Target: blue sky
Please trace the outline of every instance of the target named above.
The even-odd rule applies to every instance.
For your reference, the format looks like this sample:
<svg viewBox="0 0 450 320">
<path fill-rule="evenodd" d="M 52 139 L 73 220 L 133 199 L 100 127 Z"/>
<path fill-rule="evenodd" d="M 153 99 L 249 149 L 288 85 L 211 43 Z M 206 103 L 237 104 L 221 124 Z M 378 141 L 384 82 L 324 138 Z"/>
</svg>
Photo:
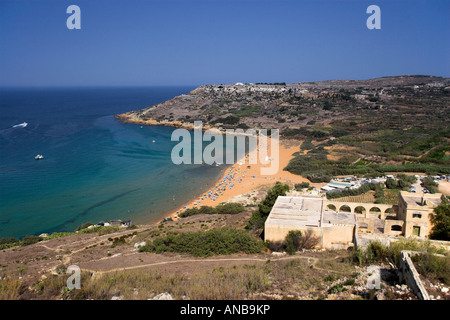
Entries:
<svg viewBox="0 0 450 320">
<path fill-rule="evenodd" d="M 88 0 L 0 1 L 0 86 L 130 86 L 215 84 L 241 82 L 294 82 L 336 79 L 360 79 L 403 74 L 423 74 L 449 77 L 450 73 L 450 0 L 408 0 L 370 1 L 361 0 L 331 1 L 311 0 L 130 0 L 116 1 Z M 366 28 L 367 6 L 375 4 L 381 8 L 381 30 L 370 30 Z M 72 3 L 81 8 L 81 30 L 70 30 L 65 26 L 68 15 L 65 10 Z"/>
</svg>

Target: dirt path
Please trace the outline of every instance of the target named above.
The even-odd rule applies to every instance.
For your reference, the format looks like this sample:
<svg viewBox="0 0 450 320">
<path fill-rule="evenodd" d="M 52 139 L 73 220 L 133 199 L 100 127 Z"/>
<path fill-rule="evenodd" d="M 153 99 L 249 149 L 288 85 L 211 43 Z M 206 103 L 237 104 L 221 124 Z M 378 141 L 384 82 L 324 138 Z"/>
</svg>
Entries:
<svg viewBox="0 0 450 320">
<path fill-rule="evenodd" d="M 271 257 L 263 258 L 218 258 L 208 259 L 181 259 L 169 261 L 165 261 L 152 263 L 141 265 L 137 265 L 128 267 L 116 268 L 108 270 L 104 270 L 82 269 L 84 271 L 93 273 L 97 276 L 109 273 L 120 271 L 126 271 L 158 266 L 181 263 L 197 263 L 220 262 L 240 262 L 244 261 L 253 262 L 263 262 L 265 263 L 270 260 L 275 262 L 280 261 L 302 259 L 308 260 L 308 263 L 313 262 L 311 266 L 315 269 L 330 272 L 339 273 L 343 273 L 343 272 L 335 270 L 326 269 L 315 266 L 319 260 L 318 258 L 307 256 L 297 256 L 293 255 L 295 256 L 291 256 L 276 258 Z M 333 257 L 335 258 L 325 259 L 326 260 L 334 260 L 340 257 Z"/>
<path fill-rule="evenodd" d="M 439 191 L 446 195 L 450 195 L 450 182 L 444 181 L 441 180 L 439 183 Z"/>
<path fill-rule="evenodd" d="M 81 247 L 75 250 L 71 251 L 67 254 L 62 254 L 61 264 L 68 265 L 71 263 L 72 256 L 87 249 L 87 247 L 95 246 L 105 242 L 108 238 L 113 236 L 114 238 L 132 234 L 135 232 L 141 232 L 145 231 L 149 228 L 147 227 L 143 227 L 131 230 L 127 230 L 120 232 L 109 234 L 102 235 L 94 238 L 84 239 L 71 243 L 70 246 L 76 246 L 81 245 Z M 67 244 L 62 244 L 55 247 L 50 247 L 44 243 L 37 243 L 36 246 L 41 246 L 48 250 L 55 252 L 68 250 Z M 49 271 L 51 272 L 55 267 L 51 267 Z"/>
</svg>

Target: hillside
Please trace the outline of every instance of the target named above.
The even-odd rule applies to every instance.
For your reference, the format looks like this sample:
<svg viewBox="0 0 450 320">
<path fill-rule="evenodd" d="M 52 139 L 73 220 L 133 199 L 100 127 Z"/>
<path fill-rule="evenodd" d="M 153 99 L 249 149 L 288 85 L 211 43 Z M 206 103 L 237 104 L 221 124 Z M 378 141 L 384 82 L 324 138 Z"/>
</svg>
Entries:
<svg viewBox="0 0 450 320">
<path fill-rule="evenodd" d="M 316 182 L 328 181 L 330 176 L 347 174 L 374 175 L 381 172 L 402 171 L 450 174 L 450 120 L 450 79 L 430 76 L 396 76 L 364 80 L 336 80 L 287 84 L 258 84 L 204 85 L 189 93 L 141 110 L 115 116 L 125 122 L 192 128 L 194 120 L 201 120 L 205 127 L 279 129 L 282 137 L 306 141 L 302 148 L 310 152 L 300 155 L 285 169 L 294 173 L 309 177 Z"/>
<path fill-rule="evenodd" d="M 81 300 L 154 299 L 167 291 L 172 298 L 183 300 L 212 299 L 253 299 L 272 300 L 291 299 L 393 299 L 417 299 L 406 286 L 400 286 L 394 269 L 387 265 L 383 265 L 383 290 L 371 292 L 366 286 L 369 273 L 366 266 L 360 266 L 354 263 L 348 251 L 333 251 L 309 250 L 292 256 L 264 249 L 259 253 L 248 254 L 240 253 L 202 257 L 169 252 L 162 253 L 140 252 L 134 245 L 161 237 L 201 230 L 205 231 L 225 227 L 236 227 L 242 230 L 251 213 L 247 211 L 237 215 L 201 214 L 185 218 L 179 221 L 169 221 L 153 226 L 140 226 L 134 229 L 109 230 L 105 227 L 95 232 L 74 234 L 43 241 L 26 246 L 21 246 L 0 250 L 0 299 L 20 299 Z M 66 270 L 71 264 L 81 268 L 81 288 L 69 290 L 66 286 L 70 275 Z"/>
</svg>

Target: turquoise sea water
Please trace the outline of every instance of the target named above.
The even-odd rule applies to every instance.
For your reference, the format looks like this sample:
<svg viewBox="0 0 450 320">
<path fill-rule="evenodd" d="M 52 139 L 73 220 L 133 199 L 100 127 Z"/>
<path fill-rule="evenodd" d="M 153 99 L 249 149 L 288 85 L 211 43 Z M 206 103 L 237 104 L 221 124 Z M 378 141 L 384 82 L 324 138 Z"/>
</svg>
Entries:
<svg viewBox="0 0 450 320">
<path fill-rule="evenodd" d="M 178 143 L 170 141 L 173 128 L 157 126 L 142 126 L 122 123 L 112 117 L 116 114 L 139 109 L 191 91 L 192 87 L 153 87 L 145 88 L 49 89 L 0 89 L 0 237 L 12 236 L 19 237 L 29 234 L 59 231 L 71 231 L 86 221 L 96 222 L 114 219 L 131 219 L 137 223 L 153 223 L 210 187 L 221 174 L 222 167 L 202 165 L 173 165 L 170 158 L 172 147 Z M 12 128 L 23 121 L 29 124 L 23 128 Z M 37 154 L 42 154 L 45 158 L 37 161 L 33 158 Z"/>
</svg>

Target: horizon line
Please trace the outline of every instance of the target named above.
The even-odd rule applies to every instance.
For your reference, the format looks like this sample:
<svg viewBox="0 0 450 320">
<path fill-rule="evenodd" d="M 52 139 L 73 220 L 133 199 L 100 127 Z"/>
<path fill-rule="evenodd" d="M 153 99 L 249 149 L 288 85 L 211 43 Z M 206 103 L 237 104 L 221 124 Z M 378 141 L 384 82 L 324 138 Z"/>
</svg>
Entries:
<svg viewBox="0 0 450 320">
<path fill-rule="evenodd" d="M 237 81 L 228 84 L 224 83 L 213 83 L 191 84 L 155 84 L 115 85 L 104 85 L 100 84 L 96 85 L 54 85 L 50 84 L 46 85 L 0 85 L 0 89 L 23 88 L 62 88 L 60 89 L 69 88 L 133 88 L 160 87 L 199 87 L 205 85 L 232 85 L 236 83 L 252 84 L 279 83 L 286 83 L 286 85 L 292 84 L 314 82 L 339 81 L 339 80 L 352 81 L 360 81 L 377 79 L 384 78 L 389 78 L 406 76 L 415 77 L 432 77 L 446 79 L 450 78 L 450 76 L 443 76 L 424 74 L 399 74 L 395 75 L 390 75 L 370 77 L 357 79 L 343 78 L 338 78 L 322 80 L 307 80 L 294 82 L 276 81 L 268 81 L 246 82 Z"/>
</svg>

